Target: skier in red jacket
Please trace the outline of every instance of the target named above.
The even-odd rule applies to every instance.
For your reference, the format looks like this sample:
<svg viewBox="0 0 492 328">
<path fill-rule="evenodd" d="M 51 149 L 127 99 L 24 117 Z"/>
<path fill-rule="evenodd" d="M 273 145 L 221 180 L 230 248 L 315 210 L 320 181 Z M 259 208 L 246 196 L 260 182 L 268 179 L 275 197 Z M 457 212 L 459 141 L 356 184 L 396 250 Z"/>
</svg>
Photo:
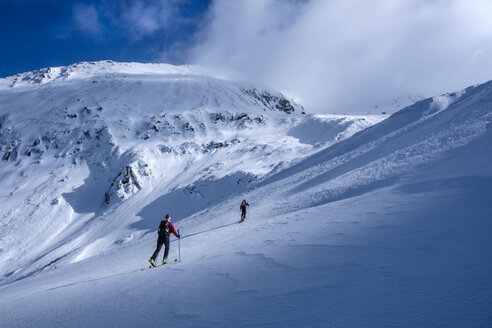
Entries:
<svg viewBox="0 0 492 328">
<path fill-rule="evenodd" d="M 160 251 L 163 244 L 165 245 L 164 255 L 163 259 L 162 264 L 168 264 L 167 258 L 169 253 L 170 239 L 170 235 L 171 231 L 178 239 L 180 236 L 176 231 L 173 225 L 170 221 L 171 221 L 171 216 L 168 214 L 166 214 L 165 219 L 161 221 L 157 232 L 158 234 L 157 246 L 152 256 L 149 261 L 154 268 L 156 265 L 155 261 Z"/>
</svg>

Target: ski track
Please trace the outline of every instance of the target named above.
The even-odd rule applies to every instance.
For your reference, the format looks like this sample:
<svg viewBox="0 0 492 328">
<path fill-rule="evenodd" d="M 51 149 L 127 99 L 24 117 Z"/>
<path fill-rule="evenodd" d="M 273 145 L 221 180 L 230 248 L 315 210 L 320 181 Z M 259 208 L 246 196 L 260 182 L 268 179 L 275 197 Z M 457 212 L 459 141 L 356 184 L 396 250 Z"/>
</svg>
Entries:
<svg viewBox="0 0 492 328">
<path fill-rule="evenodd" d="M 178 327 L 481 327 L 492 326 L 492 247 L 491 234 L 492 162 L 492 95 L 491 82 L 419 102 L 387 117 L 316 116 L 275 112 L 269 102 L 282 96 L 275 92 L 224 80 L 203 68 L 131 63 L 96 62 L 30 72 L 0 80 L 1 177 L 3 182 L 0 242 L 0 327 L 152 327 L 166 325 Z M 157 224 L 165 213 L 170 211 L 181 238 L 181 262 L 176 263 L 178 242 L 172 239 L 169 265 L 149 270 L 147 261 L 155 248 Z M 250 205 L 246 221 L 239 224 L 239 203 L 246 198 Z M 112 197 L 109 206 L 104 204 L 105 191 Z M 297 112 L 303 108 L 292 103 Z"/>
</svg>

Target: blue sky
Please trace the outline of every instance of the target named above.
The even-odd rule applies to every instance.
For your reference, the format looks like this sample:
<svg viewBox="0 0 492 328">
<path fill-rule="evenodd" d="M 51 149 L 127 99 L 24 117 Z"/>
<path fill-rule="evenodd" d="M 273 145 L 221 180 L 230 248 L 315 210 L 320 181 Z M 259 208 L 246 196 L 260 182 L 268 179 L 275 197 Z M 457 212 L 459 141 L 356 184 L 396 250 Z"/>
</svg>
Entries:
<svg viewBox="0 0 492 328">
<path fill-rule="evenodd" d="M 276 89 L 300 102 L 309 112 L 332 113 L 361 113 L 376 112 L 386 104 L 400 100 L 434 96 L 492 80 L 492 1 L 488 0 L 345 0 L 341 1 L 323 0 L 47 0 L 0 0 L 0 77 L 45 67 L 67 65 L 80 61 L 104 60 L 150 62 L 164 62 L 172 64 L 196 64 L 220 71 L 220 75 L 237 80 L 244 80 Z"/>
<path fill-rule="evenodd" d="M 163 61 L 174 64 L 181 64 L 185 62 L 186 49 L 193 43 L 195 36 L 203 24 L 210 4 L 209 0 L 187 1 L 139 1 L 121 0 L 115 1 L 105 0 L 83 1 L 55 0 L 1 0 L 0 5 L 0 38 L 1 42 L 0 61 L 0 78 L 22 72 L 52 66 L 68 65 L 77 61 L 110 59 L 118 61 L 158 62 Z"/>
</svg>

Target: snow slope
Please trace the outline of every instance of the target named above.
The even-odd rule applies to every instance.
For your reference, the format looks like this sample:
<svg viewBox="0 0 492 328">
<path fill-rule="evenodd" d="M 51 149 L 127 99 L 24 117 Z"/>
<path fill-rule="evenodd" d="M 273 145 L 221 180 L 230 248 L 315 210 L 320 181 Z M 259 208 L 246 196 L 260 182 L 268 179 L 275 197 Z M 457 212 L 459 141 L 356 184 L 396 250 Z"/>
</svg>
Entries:
<svg viewBox="0 0 492 328">
<path fill-rule="evenodd" d="M 29 276 L 62 258 L 71 263 L 117 247 L 156 227 L 156 213 L 173 204 L 173 215 L 182 218 L 199 211 L 245 188 L 259 177 L 349 136 L 383 118 L 316 117 L 305 115 L 302 107 L 273 91 L 215 78 L 205 74 L 204 69 L 187 66 L 179 67 L 169 65 L 107 62 L 83 62 L 66 67 L 50 68 L 2 79 L 0 93 L 1 166 L 0 174 L 3 184 L 1 219 L 2 231 L 0 246 L 0 273 L 10 281 Z M 305 140 L 298 136 L 315 124 L 317 129 L 328 128 L 332 133 L 319 139 Z"/>
<path fill-rule="evenodd" d="M 68 69 L 52 69 L 54 73 L 39 80 L 37 72 L 5 79 L 1 93 L 2 153 L 11 155 L 0 166 L 3 184 L 1 253 L 0 320 L 1 326 L 150 327 L 166 325 L 181 327 L 480 327 L 492 324 L 490 310 L 492 297 L 491 184 L 492 82 L 459 92 L 423 100 L 366 129 L 381 118 L 318 117 L 300 114 L 304 110 L 277 93 L 212 78 L 190 68 L 168 67 L 174 72 L 142 73 L 138 64 L 83 63 Z M 164 212 L 170 212 L 184 237 L 180 240 L 181 261 L 152 270 L 143 269 L 155 246 L 155 229 Z M 238 205 L 243 198 L 251 204 L 246 222 L 238 224 Z M 172 243 L 170 258 L 178 258 L 178 242 Z M 119 70 L 110 77 L 99 73 L 106 70 Z M 121 66 L 130 65 L 132 73 L 121 73 Z"/>
</svg>

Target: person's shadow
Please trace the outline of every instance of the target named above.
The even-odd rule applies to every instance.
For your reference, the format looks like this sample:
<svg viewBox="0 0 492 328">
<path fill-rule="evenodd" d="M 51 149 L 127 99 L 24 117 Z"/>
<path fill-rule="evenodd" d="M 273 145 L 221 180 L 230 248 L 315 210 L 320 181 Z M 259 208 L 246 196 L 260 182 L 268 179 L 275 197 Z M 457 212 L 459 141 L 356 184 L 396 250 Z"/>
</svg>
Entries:
<svg viewBox="0 0 492 328">
<path fill-rule="evenodd" d="M 173 222 L 177 222 L 195 213 L 202 211 L 219 203 L 232 195 L 236 195 L 240 192 L 245 190 L 254 179 L 252 175 L 243 172 L 239 172 L 232 175 L 229 175 L 217 180 L 208 179 L 195 182 L 194 184 L 162 195 L 146 206 L 136 214 L 143 219 L 133 223 L 130 227 L 135 229 L 148 231 L 157 229 L 160 221 L 169 213 L 173 219 Z"/>
</svg>

